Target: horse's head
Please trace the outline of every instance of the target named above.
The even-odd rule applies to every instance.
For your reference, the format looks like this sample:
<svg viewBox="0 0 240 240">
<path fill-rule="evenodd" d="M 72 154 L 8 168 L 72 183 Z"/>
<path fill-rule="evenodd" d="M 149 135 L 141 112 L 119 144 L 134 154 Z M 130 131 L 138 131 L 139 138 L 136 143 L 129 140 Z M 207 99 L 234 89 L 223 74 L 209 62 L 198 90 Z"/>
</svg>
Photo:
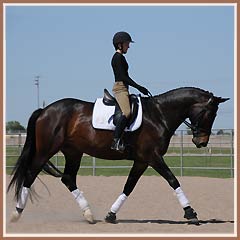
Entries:
<svg viewBox="0 0 240 240">
<path fill-rule="evenodd" d="M 191 124 L 187 123 L 187 124 L 191 129 L 193 134 L 193 138 L 192 140 L 194 144 L 195 144 L 197 148 L 206 147 L 208 143 L 211 132 L 212 126 L 216 116 L 219 104 L 229 100 L 229 98 L 224 98 L 212 96 L 213 97 L 210 97 L 208 101 L 201 103 L 197 103 L 193 104 L 190 110 L 189 117 Z"/>
</svg>

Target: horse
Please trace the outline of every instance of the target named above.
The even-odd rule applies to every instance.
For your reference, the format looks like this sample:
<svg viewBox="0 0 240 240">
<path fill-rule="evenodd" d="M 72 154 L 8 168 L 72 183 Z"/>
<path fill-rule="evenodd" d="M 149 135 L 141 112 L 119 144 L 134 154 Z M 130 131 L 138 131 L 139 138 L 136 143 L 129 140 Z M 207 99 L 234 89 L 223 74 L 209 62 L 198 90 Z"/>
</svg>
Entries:
<svg viewBox="0 0 240 240">
<path fill-rule="evenodd" d="M 8 187 L 8 192 L 13 186 L 15 189 L 16 208 L 12 214 L 11 221 L 17 221 L 20 217 L 26 205 L 27 200 L 30 194 L 30 188 L 38 175 L 43 170 L 55 177 L 61 177 L 61 181 L 65 184 L 77 202 L 81 209 L 86 220 L 90 223 L 94 223 L 95 221 L 88 202 L 84 195 L 77 186 L 76 181 L 77 173 L 79 169 L 83 153 L 99 158 L 115 160 L 128 159 L 134 161 L 123 190 L 111 207 L 104 220 L 109 223 L 117 223 L 116 215 L 131 193 L 145 170 L 150 166 L 165 179 L 176 194 L 176 196 L 184 212 L 184 216 L 190 223 L 199 224 L 199 222 L 196 211 L 191 207 L 190 202 L 183 191 L 179 182 L 165 162 L 163 156 L 167 151 L 171 138 L 179 126 L 184 122 L 191 128 L 193 136 L 192 141 L 197 148 L 206 147 L 210 137 L 212 126 L 216 117 L 219 104 L 229 100 L 229 98 L 216 97 L 213 93 L 198 88 L 190 87 L 182 87 L 154 96 L 149 96 L 141 97 L 142 109 L 143 114 L 140 128 L 132 132 L 125 132 L 124 136 L 127 145 L 126 149 L 122 152 L 115 151 L 110 148 L 113 137 L 113 131 L 95 129 L 92 125 L 92 118 L 94 103 L 71 98 L 67 98 L 59 100 L 49 105 L 43 109 L 37 109 L 31 116 L 28 121 L 26 142 L 13 170 L 12 177 Z M 54 154 L 60 151 L 62 152 L 65 158 L 65 167 L 63 172 L 57 169 L 49 160 Z M 188 118 L 190 123 L 185 120 Z"/>
</svg>

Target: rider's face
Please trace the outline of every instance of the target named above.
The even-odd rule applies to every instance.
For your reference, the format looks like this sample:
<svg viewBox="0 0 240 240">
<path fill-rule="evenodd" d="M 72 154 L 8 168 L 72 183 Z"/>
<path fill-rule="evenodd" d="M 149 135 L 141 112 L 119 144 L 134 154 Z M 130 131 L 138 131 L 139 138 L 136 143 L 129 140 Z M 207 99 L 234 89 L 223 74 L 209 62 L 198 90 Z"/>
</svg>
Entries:
<svg viewBox="0 0 240 240">
<path fill-rule="evenodd" d="M 126 52 L 127 54 L 128 49 L 130 46 L 130 42 L 124 42 L 122 46 L 123 46 L 122 52 L 125 54 Z"/>
<path fill-rule="evenodd" d="M 126 54 L 128 50 L 128 49 L 130 46 L 129 47 L 130 43 L 131 42 L 124 42 L 123 44 L 122 42 L 122 47 L 121 52 L 124 54 Z"/>
</svg>

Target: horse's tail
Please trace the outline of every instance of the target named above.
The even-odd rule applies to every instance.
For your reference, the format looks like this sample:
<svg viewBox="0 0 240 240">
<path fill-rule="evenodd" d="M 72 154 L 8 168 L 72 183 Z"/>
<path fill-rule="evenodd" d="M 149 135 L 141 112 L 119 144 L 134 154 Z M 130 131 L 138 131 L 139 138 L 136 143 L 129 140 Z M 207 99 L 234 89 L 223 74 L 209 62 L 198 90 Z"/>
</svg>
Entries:
<svg viewBox="0 0 240 240">
<path fill-rule="evenodd" d="M 11 187 L 15 186 L 15 198 L 18 199 L 19 197 L 20 191 L 23 185 L 27 172 L 29 166 L 36 151 L 36 141 L 35 130 L 36 122 L 38 118 L 43 110 L 41 108 L 33 112 L 28 122 L 27 131 L 27 135 L 25 143 L 21 154 L 16 163 L 12 172 L 13 177 L 12 178 L 9 184 L 7 191 L 9 191 Z"/>
<path fill-rule="evenodd" d="M 43 171 L 44 171 L 52 176 L 57 177 L 63 177 L 63 172 L 62 172 L 50 161 L 48 161 L 43 167 Z"/>
</svg>

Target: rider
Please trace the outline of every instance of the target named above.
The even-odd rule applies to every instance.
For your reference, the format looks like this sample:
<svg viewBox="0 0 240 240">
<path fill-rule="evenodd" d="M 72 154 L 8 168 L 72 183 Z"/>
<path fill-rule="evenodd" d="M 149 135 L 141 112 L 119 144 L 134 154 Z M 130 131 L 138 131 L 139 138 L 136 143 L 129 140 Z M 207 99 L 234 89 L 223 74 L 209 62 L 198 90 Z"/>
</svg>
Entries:
<svg viewBox="0 0 240 240">
<path fill-rule="evenodd" d="M 150 92 L 146 88 L 139 85 L 130 78 L 128 72 L 128 64 L 123 54 L 127 53 L 130 43 L 134 43 L 130 35 L 126 32 L 118 32 L 114 35 L 113 40 L 113 44 L 116 51 L 112 58 L 111 64 L 112 66 L 115 78 L 115 83 L 112 90 L 122 112 L 122 116 L 119 119 L 116 125 L 116 128 L 114 132 L 114 138 L 112 144 L 111 149 L 118 151 L 124 151 L 125 147 L 122 140 L 120 144 L 121 137 L 125 128 L 127 124 L 127 121 L 130 115 L 129 90 L 128 92 L 129 86 L 131 86 L 137 89 L 146 96 Z"/>
</svg>

